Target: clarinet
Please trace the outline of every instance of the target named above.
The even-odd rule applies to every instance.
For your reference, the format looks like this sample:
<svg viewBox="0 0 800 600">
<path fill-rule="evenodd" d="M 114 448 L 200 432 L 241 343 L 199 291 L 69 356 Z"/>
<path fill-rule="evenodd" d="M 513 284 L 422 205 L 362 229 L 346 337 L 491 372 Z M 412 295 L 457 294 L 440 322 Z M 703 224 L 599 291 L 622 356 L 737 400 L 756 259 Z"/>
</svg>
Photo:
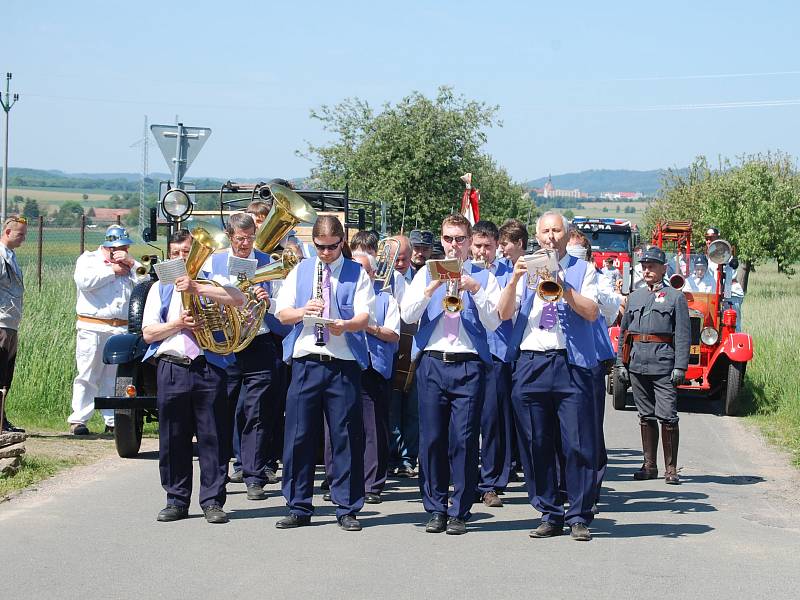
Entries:
<svg viewBox="0 0 800 600">
<path fill-rule="evenodd" d="M 319 300 L 323 300 L 323 295 L 322 291 L 323 285 L 323 270 L 322 261 L 318 261 L 317 266 L 317 279 L 315 291 L 315 299 Z M 324 333 L 324 326 L 320 324 L 315 324 L 315 346 L 325 346 Z"/>
</svg>

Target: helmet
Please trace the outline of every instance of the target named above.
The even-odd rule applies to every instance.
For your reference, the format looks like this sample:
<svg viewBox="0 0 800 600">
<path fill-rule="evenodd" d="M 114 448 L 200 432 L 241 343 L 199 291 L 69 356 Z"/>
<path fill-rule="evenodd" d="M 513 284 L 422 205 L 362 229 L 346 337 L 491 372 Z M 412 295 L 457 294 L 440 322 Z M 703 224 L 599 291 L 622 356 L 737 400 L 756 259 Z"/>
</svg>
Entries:
<svg viewBox="0 0 800 600">
<path fill-rule="evenodd" d="M 134 242 L 130 238 L 126 229 L 120 225 L 114 224 L 107 228 L 105 236 L 105 240 L 102 245 L 103 247 L 110 248 L 115 248 L 123 246 L 131 246 Z"/>
</svg>

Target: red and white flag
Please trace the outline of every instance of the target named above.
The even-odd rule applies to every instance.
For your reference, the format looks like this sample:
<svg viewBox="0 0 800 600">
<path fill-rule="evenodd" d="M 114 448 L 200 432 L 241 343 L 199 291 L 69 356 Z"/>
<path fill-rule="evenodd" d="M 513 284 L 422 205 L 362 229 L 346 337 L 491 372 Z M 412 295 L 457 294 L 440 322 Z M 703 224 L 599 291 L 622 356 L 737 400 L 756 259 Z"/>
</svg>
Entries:
<svg viewBox="0 0 800 600">
<path fill-rule="evenodd" d="M 466 188 L 462 197 L 461 210 L 461 214 L 473 225 L 480 220 L 479 212 L 480 190 L 472 187 L 471 183 L 472 177 L 472 173 L 467 173 L 460 178 L 465 184 Z"/>
</svg>

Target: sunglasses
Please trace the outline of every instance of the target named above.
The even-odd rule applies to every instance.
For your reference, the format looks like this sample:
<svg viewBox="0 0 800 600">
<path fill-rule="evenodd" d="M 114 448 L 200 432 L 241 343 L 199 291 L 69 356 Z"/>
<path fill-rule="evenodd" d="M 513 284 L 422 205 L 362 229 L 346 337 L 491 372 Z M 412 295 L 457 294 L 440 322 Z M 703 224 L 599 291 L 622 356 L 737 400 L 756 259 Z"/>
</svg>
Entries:
<svg viewBox="0 0 800 600">
<path fill-rule="evenodd" d="M 318 252 L 326 251 L 332 251 L 336 250 L 338 246 L 342 243 L 342 238 L 335 243 L 327 245 L 325 244 L 320 244 L 314 241 L 314 246 Z"/>
<path fill-rule="evenodd" d="M 26 217 L 22 216 L 11 216 L 6 219 L 4 226 L 7 226 L 9 223 L 14 222 L 26 225 L 28 224 L 28 221 Z"/>
<path fill-rule="evenodd" d="M 460 244 L 464 243 L 467 239 L 468 236 L 462 235 L 457 236 L 453 236 L 443 235 L 442 238 L 443 241 L 449 244 L 455 243 Z"/>
</svg>

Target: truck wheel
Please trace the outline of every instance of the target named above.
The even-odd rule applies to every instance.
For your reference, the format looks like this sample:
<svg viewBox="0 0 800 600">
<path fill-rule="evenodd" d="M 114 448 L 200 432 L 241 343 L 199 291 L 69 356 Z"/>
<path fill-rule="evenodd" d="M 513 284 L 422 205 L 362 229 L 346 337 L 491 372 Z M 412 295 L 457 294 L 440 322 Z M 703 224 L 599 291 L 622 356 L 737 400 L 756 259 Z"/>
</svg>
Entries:
<svg viewBox="0 0 800 600">
<path fill-rule="evenodd" d="M 144 419 L 143 411 L 140 409 L 115 409 L 115 417 L 114 436 L 116 448 L 119 456 L 123 458 L 133 458 L 138 454 L 141 444 Z"/>
<path fill-rule="evenodd" d="M 725 400 L 724 411 L 726 416 L 736 416 L 739 412 L 740 408 L 739 403 L 739 398 L 742 386 L 746 368 L 746 363 L 742 362 L 731 362 L 728 366 L 727 379 L 727 383 L 724 400 Z"/>
<path fill-rule="evenodd" d="M 625 410 L 627 403 L 627 387 L 624 383 L 620 381 L 617 368 L 615 367 L 609 377 L 613 379 L 611 383 L 612 391 L 612 405 L 615 410 Z"/>
<path fill-rule="evenodd" d="M 141 328 L 142 316 L 148 293 L 154 282 L 152 279 L 148 279 L 136 285 L 133 290 L 129 301 L 128 328 L 128 333 L 141 333 Z"/>
</svg>

